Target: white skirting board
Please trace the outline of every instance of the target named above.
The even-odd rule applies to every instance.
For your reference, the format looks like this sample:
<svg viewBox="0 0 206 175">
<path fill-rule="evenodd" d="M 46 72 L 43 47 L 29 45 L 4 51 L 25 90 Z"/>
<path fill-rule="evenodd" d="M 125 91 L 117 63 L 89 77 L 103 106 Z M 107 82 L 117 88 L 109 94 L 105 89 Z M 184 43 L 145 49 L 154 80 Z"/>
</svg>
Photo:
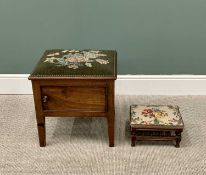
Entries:
<svg viewBox="0 0 206 175">
<path fill-rule="evenodd" d="M 115 93 L 118 95 L 206 95 L 206 75 L 118 75 L 115 86 Z M 32 88 L 31 83 L 28 79 L 29 74 L 0 74 L 0 94 L 32 94 Z"/>
</svg>

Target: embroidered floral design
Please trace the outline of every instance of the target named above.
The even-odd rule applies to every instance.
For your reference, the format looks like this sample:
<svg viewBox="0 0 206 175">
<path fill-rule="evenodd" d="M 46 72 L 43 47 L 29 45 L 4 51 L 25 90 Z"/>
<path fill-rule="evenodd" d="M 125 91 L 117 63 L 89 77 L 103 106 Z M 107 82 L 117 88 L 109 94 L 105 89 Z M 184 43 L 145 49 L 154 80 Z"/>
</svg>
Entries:
<svg viewBox="0 0 206 175">
<path fill-rule="evenodd" d="M 43 62 L 47 62 L 54 63 L 54 59 L 55 60 L 57 59 L 55 57 L 51 57 L 49 58 L 45 58 L 47 59 Z"/>
<path fill-rule="evenodd" d="M 95 60 L 101 64 L 108 64 L 110 62 L 108 60 L 98 59 Z"/>
<path fill-rule="evenodd" d="M 77 69 L 79 67 L 76 65 L 68 65 L 68 68 Z"/>
<path fill-rule="evenodd" d="M 92 67 L 92 64 L 87 62 L 87 63 L 84 64 L 88 67 Z"/>
<path fill-rule="evenodd" d="M 55 53 L 46 55 L 49 56 L 56 56 L 60 55 L 59 52 L 57 52 Z"/>
<path fill-rule="evenodd" d="M 109 64 L 109 61 L 107 57 L 107 59 L 103 59 L 99 57 L 105 57 L 108 55 L 100 53 L 101 52 L 97 50 L 83 51 L 76 50 L 72 49 L 74 50 L 62 50 L 61 53 L 57 52 L 50 54 L 48 54 L 44 61 L 45 62 L 51 63 L 55 64 L 59 66 L 66 66 L 71 69 L 77 69 L 82 66 L 90 67 L 90 68 L 92 67 L 92 63 L 96 62 L 100 64 Z M 57 57 L 61 55 L 64 55 L 60 57 Z"/>
<path fill-rule="evenodd" d="M 176 106 L 157 106 L 153 105 L 143 106 L 142 106 L 135 105 L 131 106 L 131 124 L 137 125 L 136 124 L 155 125 L 183 125 L 183 124 L 180 113 L 179 112 L 179 108 Z"/>
<path fill-rule="evenodd" d="M 159 108 L 147 108 L 143 110 L 142 113 L 145 117 L 153 117 L 162 118 L 169 115 L 168 114 L 166 111 L 158 109 Z"/>
</svg>

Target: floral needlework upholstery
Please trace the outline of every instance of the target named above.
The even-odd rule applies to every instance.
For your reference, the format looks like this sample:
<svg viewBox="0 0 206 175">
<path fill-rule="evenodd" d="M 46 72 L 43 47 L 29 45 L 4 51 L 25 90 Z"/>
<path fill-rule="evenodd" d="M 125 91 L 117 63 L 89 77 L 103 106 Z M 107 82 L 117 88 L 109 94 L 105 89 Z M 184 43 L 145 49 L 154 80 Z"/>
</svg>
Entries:
<svg viewBox="0 0 206 175">
<path fill-rule="evenodd" d="M 115 50 L 94 50 L 88 49 L 88 50 L 66 49 L 53 49 L 51 50 L 46 50 L 35 68 L 31 74 L 31 77 L 60 77 L 58 76 L 65 77 L 110 77 L 114 79 L 116 78 L 117 71 L 116 70 L 117 54 Z"/>
<path fill-rule="evenodd" d="M 131 114 L 130 123 L 131 127 L 135 127 L 148 126 L 148 127 L 155 126 L 170 127 L 174 127 L 183 128 L 183 121 L 178 106 L 164 105 L 132 105 L 131 108 Z"/>
</svg>

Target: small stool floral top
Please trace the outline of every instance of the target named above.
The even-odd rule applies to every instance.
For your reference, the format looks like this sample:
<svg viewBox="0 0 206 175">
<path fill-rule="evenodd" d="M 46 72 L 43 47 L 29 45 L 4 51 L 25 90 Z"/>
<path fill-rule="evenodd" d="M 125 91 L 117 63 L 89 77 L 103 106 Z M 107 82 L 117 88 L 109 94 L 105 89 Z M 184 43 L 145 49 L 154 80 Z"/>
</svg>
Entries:
<svg viewBox="0 0 206 175">
<path fill-rule="evenodd" d="M 178 106 L 164 105 L 132 105 L 131 108 L 131 119 L 130 123 L 133 127 L 141 125 L 148 125 L 148 126 L 152 125 L 175 126 L 183 126 L 183 123 L 181 115 L 179 111 L 179 107 Z"/>
</svg>

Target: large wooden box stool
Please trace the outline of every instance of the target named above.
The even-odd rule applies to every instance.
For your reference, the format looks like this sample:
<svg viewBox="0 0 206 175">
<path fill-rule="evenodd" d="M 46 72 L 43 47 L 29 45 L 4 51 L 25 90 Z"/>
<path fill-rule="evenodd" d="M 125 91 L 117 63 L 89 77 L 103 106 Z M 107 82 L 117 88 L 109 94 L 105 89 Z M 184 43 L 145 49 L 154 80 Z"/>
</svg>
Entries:
<svg viewBox="0 0 206 175">
<path fill-rule="evenodd" d="M 133 105 L 131 106 L 130 107 L 130 118 L 131 140 L 131 146 L 135 146 L 135 143 L 137 139 L 139 141 L 150 140 L 156 141 L 161 140 L 174 141 L 176 142 L 175 146 L 178 148 L 181 140 L 181 133 L 183 130 L 184 125 L 183 122 L 178 106 L 162 105 Z"/>
<path fill-rule="evenodd" d="M 109 146 L 114 146 L 114 120 L 115 116 L 114 97 L 114 84 L 117 76 L 116 65 L 116 51 L 108 50 L 70 50 L 57 49 L 53 50 L 46 50 L 28 79 L 32 81 L 34 101 L 35 102 L 36 116 L 40 146 L 44 147 L 46 144 L 45 121 L 45 117 L 104 117 L 107 119 L 109 140 Z"/>
</svg>

